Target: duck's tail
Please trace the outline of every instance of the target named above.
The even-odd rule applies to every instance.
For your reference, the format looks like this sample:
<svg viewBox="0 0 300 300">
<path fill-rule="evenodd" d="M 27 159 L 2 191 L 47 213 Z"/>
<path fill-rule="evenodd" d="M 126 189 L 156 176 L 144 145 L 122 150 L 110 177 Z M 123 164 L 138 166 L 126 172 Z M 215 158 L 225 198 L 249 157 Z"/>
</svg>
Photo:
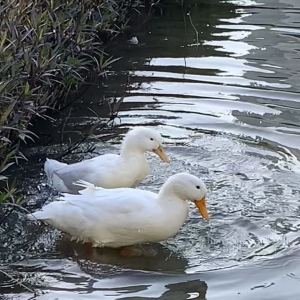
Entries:
<svg viewBox="0 0 300 300">
<path fill-rule="evenodd" d="M 28 219 L 33 221 L 42 220 L 46 219 L 46 218 L 42 210 L 41 211 L 37 211 L 33 213 L 27 214 L 27 217 Z"/>
<path fill-rule="evenodd" d="M 74 185 L 79 186 L 85 189 L 78 191 L 80 194 L 84 194 L 92 192 L 95 192 L 97 190 L 102 189 L 102 187 L 98 187 L 96 186 L 92 183 L 82 180 L 78 180 L 78 181 L 74 183 Z"/>
<path fill-rule="evenodd" d="M 44 165 L 44 169 L 47 176 L 50 182 L 51 180 L 52 182 L 53 174 L 54 172 L 58 170 L 67 165 L 66 163 L 63 163 L 53 159 L 50 159 L 46 158 L 46 161 Z"/>
</svg>

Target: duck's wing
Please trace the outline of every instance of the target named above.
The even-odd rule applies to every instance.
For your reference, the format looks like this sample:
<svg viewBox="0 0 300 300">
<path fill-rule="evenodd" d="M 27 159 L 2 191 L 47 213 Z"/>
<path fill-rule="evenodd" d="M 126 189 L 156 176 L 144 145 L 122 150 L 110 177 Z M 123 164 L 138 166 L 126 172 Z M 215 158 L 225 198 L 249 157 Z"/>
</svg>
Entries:
<svg viewBox="0 0 300 300">
<path fill-rule="evenodd" d="M 76 193 L 82 188 L 73 184 L 78 181 L 82 180 L 93 183 L 101 181 L 101 177 L 106 175 L 105 173 L 116 165 L 119 158 L 119 156 L 114 154 L 107 154 L 83 161 L 77 163 L 71 164 L 59 169 L 54 172 L 53 182 L 55 178 L 57 183 L 61 180 L 66 189 L 57 189 L 63 192 L 72 192 Z"/>
</svg>

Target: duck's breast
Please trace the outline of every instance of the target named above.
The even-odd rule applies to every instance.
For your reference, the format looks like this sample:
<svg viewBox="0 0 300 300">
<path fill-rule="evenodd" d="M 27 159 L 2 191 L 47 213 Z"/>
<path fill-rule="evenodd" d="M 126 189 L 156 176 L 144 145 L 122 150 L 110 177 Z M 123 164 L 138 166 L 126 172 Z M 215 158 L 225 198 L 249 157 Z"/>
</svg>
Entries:
<svg viewBox="0 0 300 300">
<path fill-rule="evenodd" d="M 175 236 L 179 230 L 185 222 L 188 216 L 188 205 L 187 201 L 177 200 L 179 201 L 170 201 L 170 203 L 167 203 L 161 211 L 160 221 L 156 223 L 159 224 L 160 228 L 160 234 L 157 235 L 158 241 L 164 240 L 169 238 Z"/>
<path fill-rule="evenodd" d="M 110 188 L 125 187 L 131 187 L 135 186 L 143 180 L 149 173 L 149 167 L 147 162 L 145 158 L 135 157 L 131 157 L 126 159 L 120 158 L 116 163 L 116 164 L 111 166 L 111 168 L 107 168 L 105 173 L 101 177 L 104 187 Z"/>
</svg>

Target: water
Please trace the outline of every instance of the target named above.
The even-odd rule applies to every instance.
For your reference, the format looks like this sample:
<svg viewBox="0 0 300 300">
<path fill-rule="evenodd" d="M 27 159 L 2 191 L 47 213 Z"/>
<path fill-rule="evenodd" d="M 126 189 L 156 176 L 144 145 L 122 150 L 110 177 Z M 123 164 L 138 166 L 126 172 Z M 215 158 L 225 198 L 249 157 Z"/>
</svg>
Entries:
<svg viewBox="0 0 300 300">
<path fill-rule="evenodd" d="M 86 131 L 103 109 L 99 104 L 103 97 L 124 97 L 116 127 L 96 145 L 96 152 L 117 151 L 120 139 L 127 128 L 140 124 L 157 127 L 165 136 L 172 164 L 168 166 L 151 157 L 152 173 L 140 186 L 156 191 L 170 174 L 186 170 L 203 178 L 209 188 L 208 205 L 211 216 L 209 224 L 200 219 L 195 209 L 191 210 L 190 217 L 176 237 L 162 243 L 143 246 L 144 257 L 121 258 L 115 250 L 99 249 L 89 252 L 80 245 L 72 243 L 58 232 L 51 229 L 30 224 L 23 218 L 20 222 L 26 229 L 24 240 L 19 242 L 19 247 L 10 246 L 12 259 L 24 258 L 8 267 L 18 276 L 27 275 L 23 283 L 40 292 L 33 299 L 251 299 L 300 299 L 300 261 L 299 215 L 300 175 L 300 121 L 299 46 L 300 28 L 299 24 L 300 4 L 297 0 L 241 1 L 184 1 L 184 7 L 172 0 L 163 2 L 162 16 L 156 16 L 144 27 L 132 33 L 138 37 L 139 44 L 135 45 L 118 41 L 112 46 L 115 55 L 124 57 L 113 68 L 105 85 L 90 87 L 67 115 L 67 122 L 62 115 L 64 134 L 58 134 L 61 127 L 58 121 L 49 131 L 49 123 L 39 145 L 30 150 L 33 157 L 19 176 L 25 177 L 26 192 L 34 207 L 36 200 L 52 198 L 42 173 L 41 153 L 59 151 L 58 141 L 73 138 Z M 32 299 L 33 294 L 21 287 L 9 287 L 11 282 L 8 278 L 2 285 L 3 293 L 10 299 Z M 77 160 L 92 154 L 80 154 L 67 159 Z"/>
</svg>

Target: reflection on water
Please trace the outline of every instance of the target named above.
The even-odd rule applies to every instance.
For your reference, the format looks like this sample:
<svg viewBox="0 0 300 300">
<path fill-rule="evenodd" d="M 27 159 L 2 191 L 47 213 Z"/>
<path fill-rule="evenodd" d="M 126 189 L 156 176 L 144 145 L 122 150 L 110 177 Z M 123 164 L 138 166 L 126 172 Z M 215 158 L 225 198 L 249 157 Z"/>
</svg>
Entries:
<svg viewBox="0 0 300 300">
<path fill-rule="evenodd" d="M 101 248 L 90 248 L 80 244 L 70 242 L 69 240 L 59 241 L 57 250 L 65 256 L 67 257 L 71 257 L 78 262 L 82 270 L 89 274 L 97 276 L 100 274 L 88 272 L 94 272 L 94 270 L 90 269 L 90 262 L 105 266 L 111 274 L 112 269 L 115 274 L 119 268 L 120 273 L 124 269 L 138 269 L 146 271 L 165 272 L 169 271 L 176 272 L 175 266 L 181 273 L 181 270 L 186 268 L 187 261 L 184 257 L 180 257 L 180 253 L 176 254 L 160 244 L 149 244 L 137 246 L 137 250 L 139 250 L 138 255 L 133 257 L 125 257 L 121 255 L 119 249 Z M 103 272 L 101 272 L 101 276 L 103 276 Z"/>
<path fill-rule="evenodd" d="M 119 139 L 127 128 L 140 124 L 158 127 L 165 137 L 173 164 L 167 166 L 151 157 L 152 173 L 140 186 L 156 192 L 169 175 L 186 170 L 203 178 L 209 187 L 208 206 L 212 217 L 209 223 L 200 219 L 195 210 L 191 208 L 190 219 L 175 237 L 160 244 L 142 246 L 142 256 L 128 259 L 120 256 L 117 250 L 97 249 L 91 251 L 80 245 L 72 243 L 51 230 L 40 229 L 32 252 L 24 255 L 31 258 L 10 267 L 27 275 L 26 283 L 46 294 L 38 294 L 37 299 L 168 299 L 298 299 L 300 274 L 299 243 L 300 148 L 299 53 L 299 23 L 300 5 L 297 0 L 243 1 L 190 1 L 169 1 L 162 3 L 162 16 L 155 17 L 143 30 L 134 32 L 140 42 L 136 45 L 115 43 L 116 55 L 125 58 L 116 63 L 105 86 L 90 88 L 72 109 L 67 122 L 64 122 L 65 139 L 76 136 L 85 130 L 103 108 L 98 104 L 103 97 L 125 96 L 119 115 L 121 123 L 105 138 L 111 141 L 110 151 L 117 151 Z M 49 199 L 49 190 L 40 183 L 40 191 L 34 186 L 44 180 L 40 178 L 41 162 L 24 170 L 32 198 Z M 26 299 L 32 295 L 21 289 L 5 289 L 4 294 Z M 46 147 L 48 153 L 61 140 L 56 134 L 51 137 L 52 148 Z M 97 143 L 97 152 L 104 153 L 108 145 Z M 46 148 L 35 147 L 31 151 L 38 154 Z M 59 130 L 59 124 L 53 124 L 53 133 Z"/>
</svg>

